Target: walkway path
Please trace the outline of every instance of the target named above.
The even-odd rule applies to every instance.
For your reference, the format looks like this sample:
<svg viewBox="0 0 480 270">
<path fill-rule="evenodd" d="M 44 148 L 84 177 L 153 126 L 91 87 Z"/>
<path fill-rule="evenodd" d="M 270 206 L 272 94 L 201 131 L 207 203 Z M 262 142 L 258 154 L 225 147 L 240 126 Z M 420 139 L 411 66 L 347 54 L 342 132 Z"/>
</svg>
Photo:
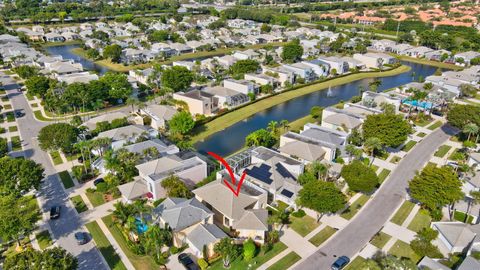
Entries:
<svg viewBox="0 0 480 270">
<path fill-rule="evenodd" d="M 406 189 L 408 185 L 408 181 L 414 177 L 416 171 L 421 169 L 430 158 L 439 146 L 449 139 L 454 134 L 458 131 L 446 124 L 427 136 L 410 151 L 400 162 L 389 178 L 356 216 L 352 220 L 346 227 L 335 234 L 326 244 L 307 259 L 303 259 L 295 265 L 295 269 L 328 269 L 336 257 L 344 255 L 351 257 L 359 252 L 381 228 L 392 214 L 404 200 L 407 195 Z"/>
<path fill-rule="evenodd" d="M 106 225 L 101 218 L 100 218 L 96 220 L 99 226 L 111 244 L 115 251 L 119 256 L 123 263 L 126 267 L 129 270 L 135 270 L 134 266 L 133 266 L 128 258 L 113 236 L 111 234 L 109 230 Z"/>
</svg>

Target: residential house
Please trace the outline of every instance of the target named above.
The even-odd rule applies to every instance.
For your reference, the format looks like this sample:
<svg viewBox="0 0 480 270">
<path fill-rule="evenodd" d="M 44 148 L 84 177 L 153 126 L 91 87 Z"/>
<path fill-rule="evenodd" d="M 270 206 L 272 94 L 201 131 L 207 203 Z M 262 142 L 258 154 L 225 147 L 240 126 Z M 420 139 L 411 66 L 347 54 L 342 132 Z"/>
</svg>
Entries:
<svg viewBox="0 0 480 270">
<path fill-rule="evenodd" d="M 172 66 L 179 66 L 184 67 L 190 71 L 192 71 L 194 68 L 196 64 L 194 63 L 196 62 L 190 61 L 174 61 L 173 63 L 172 61 Z"/>
<path fill-rule="evenodd" d="M 146 68 L 148 69 L 138 70 L 130 70 L 129 72 L 129 76 L 133 78 L 140 83 L 144 85 L 148 85 L 150 76 L 155 72 L 153 68 Z"/>
<path fill-rule="evenodd" d="M 269 68 L 265 68 L 263 71 L 264 74 L 277 78 L 281 86 L 285 87 L 287 85 L 291 85 L 294 83 L 295 79 L 295 74 L 291 71 L 281 66 L 279 67 Z"/>
<path fill-rule="evenodd" d="M 197 90 L 193 90 L 188 92 L 177 92 L 172 95 L 174 99 L 183 101 L 187 103 L 189 111 L 192 115 L 204 115 L 208 116 L 212 115 L 217 111 L 219 106 L 218 99 L 214 97 L 215 96 L 204 91 Z"/>
<path fill-rule="evenodd" d="M 455 96 L 459 96 L 460 94 L 460 86 L 465 83 L 455 78 L 450 78 L 442 76 L 437 76 L 433 75 L 425 78 L 425 83 L 431 83 L 444 89 L 455 94 Z"/>
<path fill-rule="evenodd" d="M 257 94 L 259 91 L 259 85 L 253 82 L 244 79 L 244 80 L 227 79 L 223 81 L 223 86 L 226 88 L 242 93 L 246 95 L 251 94 Z"/>
<path fill-rule="evenodd" d="M 477 171 L 480 170 L 480 153 L 476 152 L 474 152 L 470 154 L 468 158 L 468 165 L 475 168 Z"/>
<path fill-rule="evenodd" d="M 329 107 L 323 110 L 322 117 L 321 126 L 324 127 L 337 130 L 342 131 L 349 133 L 354 129 L 359 129 L 364 121 L 364 117 L 360 116 L 360 115 L 331 107 Z"/>
<path fill-rule="evenodd" d="M 431 227 L 439 233 L 438 239 L 437 241 L 439 250 L 442 254 L 447 255 L 451 253 L 462 253 L 466 251 L 471 248 L 475 248 L 480 249 L 480 241 L 479 237 L 480 229 L 480 224 L 473 225 L 461 222 L 432 222 Z"/>
<path fill-rule="evenodd" d="M 111 147 L 114 150 L 116 150 L 124 146 L 124 145 L 137 142 L 137 140 L 142 139 L 150 139 L 158 137 L 158 131 L 149 127 L 141 125 L 130 125 L 105 131 L 98 134 L 97 138 L 109 138 L 112 140 Z"/>
<path fill-rule="evenodd" d="M 447 54 L 447 59 L 450 57 L 451 53 L 451 52 L 446 50 L 440 49 L 442 50 L 434 50 L 430 52 L 425 53 L 425 58 L 429 60 L 437 61 L 441 61 L 445 54 L 446 56 Z"/>
<path fill-rule="evenodd" d="M 415 47 L 407 50 L 404 52 L 405 54 L 411 57 L 417 58 L 421 58 L 425 57 L 427 53 L 430 53 L 434 51 L 433 49 L 423 46 L 418 46 L 420 47 Z"/>
<path fill-rule="evenodd" d="M 480 269 L 480 260 L 479 260 L 472 256 L 467 256 L 462 262 L 456 269 L 457 270 L 467 270 L 476 269 Z"/>
<path fill-rule="evenodd" d="M 419 269 L 420 270 L 449 270 L 452 269 L 448 267 L 441 263 L 437 260 L 435 260 L 427 256 L 425 256 L 417 265 L 417 266 Z"/>
<path fill-rule="evenodd" d="M 338 154 L 337 151 L 341 152 L 340 154 L 346 159 L 348 158 L 344 150 L 347 142 L 348 133 L 341 131 L 324 127 L 311 123 L 307 123 L 303 128 L 303 129 L 298 135 L 292 134 L 286 138 L 284 138 L 284 143 L 289 141 L 293 139 L 300 141 L 311 143 L 316 142 L 316 144 L 322 147 L 322 151 L 325 154 L 317 156 L 322 158 L 317 160 L 323 160 L 329 162 L 333 162 Z M 314 157 L 319 153 L 312 153 L 312 158 L 305 158 L 309 156 L 302 157 L 297 155 L 299 158 L 303 159 L 304 163 L 307 163 L 315 161 Z"/>
<path fill-rule="evenodd" d="M 171 106 L 165 105 L 151 104 L 144 108 L 140 109 L 141 113 L 146 115 L 151 118 L 151 127 L 155 129 L 163 129 L 167 128 L 167 124 L 178 111 L 173 107 Z"/>
<path fill-rule="evenodd" d="M 148 62 L 154 59 L 154 54 L 152 54 L 150 50 L 144 50 L 128 48 L 123 50 L 122 49 L 121 60 L 121 61 L 127 64 L 143 63 Z"/>
<path fill-rule="evenodd" d="M 214 214 L 214 224 L 228 228 L 236 235 L 235 239 L 244 240 L 250 238 L 259 243 L 264 243 L 268 226 L 267 220 L 268 218 L 268 212 L 265 208 L 267 203 L 267 192 L 251 183 L 245 181 L 239 191 L 238 196 L 234 195 L 222 180 L 224 175 L 226 178 L 227 174 L 223 172 L 219 174 L 220 179 L 193 190 L 195 197 L 210 209 Z"/>
<path fill-rule="evenodd" d="M 480 57 L 480 52 L 470 51 L 466 51 L 468 52 L 463 52 L 455 54 L 454 56 L 457 65 L 466 66 L 470 65 L 470 62 L 472 59 Z"/>
<path fill-rule="evenodd" d="M 244 77 L 245 80 L 252 81 L 260 85 L 270 85 L 274 88 L 276 88 L 278 86 L 279 82 L 277 78 L 265 74 L 261 74 L 249 73 L 250 74 L 245 74 Z"/>
<path fill-rule="evenodd" d="M 392 65 L 396 63 L 396 58 L 393 57 L 387 54 L 381 53 L 366 53 L 364 54 L 355 54 L 354 53 L 353 58 L 360 61 L 365 64 L 367 68 L 382 68 L 386 65 Z"/>
<path fill-rule="evenodd" d="M 397 44 L 391 47 L 390 51 L 396 54 L 402 55 L 406 55 L 408 50 L 413 49 L 414 47 L 408 44 L 400 43 L 402 44 Z"/>
<path fill-rule="evenodd" d="M 396 44 L 396 42 L 395 41 L 384 39 L 380 39 L 382 40 L 372 40 L 370 49 L 374 50 L 379 51 L 387 52 L 392 50 L 392 46 L 393 48 Z"/>
<path fill-rule="evenodd" d="M 80 126 L 88 128 L 91 132 L 97 128 L 97 123 L 104 122 L 109 122 L 109 124 L 112 120 L 126 118 L 129 116 L 125 113 L 121 112 L 110 112 L 88 119 Z"/>
<path fill-rule="evenodd" d="M 68 84 L 77 83 L 82 83 L 86 84 L 92 81 L 97 80 L 99 79 L 98 75 L 93 73 L 87 72 L 81 72 L 77 73 L 65 74 L 60 75 L 56 74 L 56 79 L 60 82 L 65 82 L 68 86 Z"/>
<path fill-rule="evenodd" d="M 250 101 L 249 96 L 243 93 L 227 88 L 220 86 L 214 86 L 212 87 L 204 87 L 203 91 L 212 95 L 218 99 L 218 107 L 221 109 L 226 109 L 238 106 L 246 103 Z"/>
<path fill-rule="evenodd" d="M 300 63 L 288 64 L 284 64 L 281 66 L 285 69 L 290 71 L 295 74 L 296 78 L 302 78 L 305 82 L 309 82 L 315 80 L 316 78 L 316 74 L 311 66 L 312 65 L 305 64 L 302 62 L 298 62 Z"/>
<path fill-rule="evenodd" d="M 73 61 L 57 61 L 55 62 L 49 63 L 45 63 L 45 70 L 48 72 L 59 74 L 59 75 L 76 73 L 81 72 L 83 71 L 83 67 L 82 64 L 78 63 L 74 63 Z"/>
<path fill-rule="evenodd" d="M 220 240 L 229 236 L 215 224 L 199 224 L 187 235 L 186 242 L 195 255 L 199 258 L 203 256 L 204 247 L 206 247 L 208 257 L 215 255 L 214 248 L 215 244 L 221 241 Z"/>
<path fill-rule="evenodd" d="M 178 43 L 170 43 L 169 45 L 171 49 L 175 50 L 177 53 L 178 54 L 192 53 L 193 51 L 193 49 L 187 45 L 186 44 Z"/>
<path fill-rule="evenodd" d="M 251 49 L 247 49 L 249 50 L 240 51 L 236 51 L 232 56 L 238 59 L 239 60 L 258 60 L 260 56 L 260 54 Z"/>
<path fill-rule="evenodd" d="M 343 74 L 349 71 L 349 66 L 347 62 L 340 58 L 335 56 L 329 56 L 331 57 L 324 56 L 320 56 L 317 60 L 324 64 L 328 65 L 330 68 L 330 74 Z"/>
<path fill-rule="evenodd" d="M 71 41 L 76 40 L 81 38 L 82 37 L 78 34 L 73 32 L 65 32 L 61 34 L 62 38 L 63 36 L 66 41 Z"/>
<path fill-rule="evenodd" d="M 196 156 L 187 159 L 183 159 L 178 155 L 169 155 L 135 166 L 138 169 L 141 180 L 137 181 L 146 181 L 148 192 L 154 201 L 167 196 L 166 190 L 162 186 L 161 184 L 164 179 L 174 175 L 176 176 L 189 187 L 193 187 L 197 183 L 207 177 L 207 166 L 206 162 Z"/>
<path fill-rule="evenodd" d="M 62 36 L 62 35 L 55 33 L 48 33 L 43 36 L 45 37 L 43 37 L 46 42 L 63 42 L 65 41 L 65 37 Z"/>
<path fill-rule="evenodd" d="M 395 111 L 398 112 L 401 104 L 401 99 L 394 95 L 382 92 L 377 93 L 377 92 L 366 91 L 362 93 L 362 105 L 366 107 L 373 108 L 380 108 L 382 103 L 386 103 L 395 106 Z"/>
<path fill-rule="evenodd" d="M 216 59 L 218 63 L 226 69 L 230 68 L 238 59 L 230 55 L 225 55 L 225 56 L 213 58 Z"/>
</svg>

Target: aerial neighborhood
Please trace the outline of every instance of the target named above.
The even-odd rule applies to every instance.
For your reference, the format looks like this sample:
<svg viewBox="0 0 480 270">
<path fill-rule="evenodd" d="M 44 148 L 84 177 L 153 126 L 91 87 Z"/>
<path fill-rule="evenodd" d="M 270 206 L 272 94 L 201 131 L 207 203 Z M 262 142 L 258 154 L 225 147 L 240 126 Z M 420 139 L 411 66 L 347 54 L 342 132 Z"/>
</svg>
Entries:
<svg viewBox="0 0 480 270">
<path fill-rule="evenodd" d="M 391 269 L 480 270 L 480 4 L 474 0 L 445 1 L 413 0 L 312 2 L 308 1 L 102 1 L 16 1 L 0 1 L 0 188 L 0 269 L 146 269 L 244 269 L 277 270 L 289 269 L 354 270 Z"/>
</svg>

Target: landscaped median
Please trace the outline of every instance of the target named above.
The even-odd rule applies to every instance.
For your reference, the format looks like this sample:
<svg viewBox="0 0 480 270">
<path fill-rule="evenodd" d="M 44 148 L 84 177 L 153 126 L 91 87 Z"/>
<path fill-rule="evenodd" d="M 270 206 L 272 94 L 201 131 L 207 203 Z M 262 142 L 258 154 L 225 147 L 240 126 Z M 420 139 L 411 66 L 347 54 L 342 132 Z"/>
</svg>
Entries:
<svg viewBox="0 0 480 270">
<path fill-rule="evenodd" d="M 380 72 L 363 72 L 347 75 L 340 77 L 334 78 L 305 86 L 291 89 L 275 95 L 269 96 L 247 105 L 232 111 L 218 117 L 196 129 L 199 132 L 192 137 L 192 142 L 195 143 L 201 141 L 215 133 L 220 131 L 257 113 L 264 110 L 292 99 L 321 90 L 328 89 L 328 88 L 349 83 L 355 81 L 368 78 L 385 77 L 397 75 L 409 71 L 411 67 L 403 65 L 391 70 Z"/>
</svg>

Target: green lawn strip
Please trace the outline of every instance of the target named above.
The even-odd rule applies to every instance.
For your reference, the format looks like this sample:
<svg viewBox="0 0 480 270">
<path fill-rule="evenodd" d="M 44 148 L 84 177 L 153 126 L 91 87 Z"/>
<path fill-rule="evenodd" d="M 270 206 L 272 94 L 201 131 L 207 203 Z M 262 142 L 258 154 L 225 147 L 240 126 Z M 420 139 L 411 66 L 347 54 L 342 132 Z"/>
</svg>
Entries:
<svg viewBox="0 0 480 270">
<path fill-rule="evenodd" d="M 422 127 L 424 127 L 431 123 L 434 120 L 430 119 L 420 119 L 418 120 L 414 120 L 414 124 L 417 126 Z"/>
<path fill-rule="evenodd" d="M 336 229 L 329 226 L 327 226 L 324 228 L 319 232 L 307 241 L 318 247 L 319 246 L 327 240 L 337 231 Z"/>
<path fill-rule="evenodd" d="M 390 161 L 390 162 L 395 164 L 399 162 L 401 159 L 401 157 L 397 156 L 393 156 Z"/>
<path fill-rule="evenodd" d="M 293 251 L 291 252 L 269 267 L 268 266 L 267 270 L 280 270 L 287 269 L 301 259 L 301 258 L 298 254 Z"/>
<path fill-rule="evenodd" d="M 452 152 L 448 158 L 450 160 L 458 161 L 463 160 L 466 158 L 464 153 L 458 151 L 460 150 L 458 148 L 456 149 Z"/>
<path fill-rule="evenodd" d="M 452 147 L 449 145 L 441 145 L 438 149 L 434 154 L 435 157 L 438 157 L 443 158 Z"/>
<path fill-rule="evenodd" d="M 357 256 L 356 258 L 349 263 L 345 269 L 346 270 L 356 270 L 361 269 L 362 264 L 366 261 L 366 259 L 360 256 Z"/>
<path fill-rule="evenodd" d="M 389 253 L 398 257 L 399 258 L 403 257 L 410 258 L 413 262 L 417 263 L 421 258 L 411 249 L 410 245 L 400 240 L 396 240 L 398 241 L 393 245 L 389 251 Z"/>
<path fill-rule="evenodd" d="M 390 221 L 393 223 L 394 223 L 401 226 L 405 220 L 406 220 L 410 213 L 413 209 L 415 205 L 415 204 L 409 201 L 405 201 L 397 211 Z"/>
<path fill-rule="evenodd" d="M 11 126 L 7 129 L 9 129 L 9 132 L 14 132 L 18 131 L 18 127 L 16 126 Z"/>
<path fill-rule="evenodd" d="M 369 166 L 376 172 L 377 171 L 379 167 L 375 165 L 373 165 L 373 164 Z"/>
<path fill-rule="evenodd" d="M 47 118 L 43 115 L 41 110 L 37 110 L 33 112 L 36 119 L 40 121 L 54 121 L 54 119 L 51 119 Z"/>
<path fill-rule="evenodd" d="M 415 216 L 407 228 L 412 231 L 417 232 L 418 232 L 424 228 L 429 227 L 429 226 L 431 222 L 431 218 L 428 211 L 424 209 L 420 209 Z"/>
<path fill-rule="evenodd" d="M 445 69 L 458 70 L 462 69 L 462 67 L 452 64 L 434 61 L 426 60 L 428 59 L 416 58 L 403 55 L 399 55 L 391 54 L 402 60 L 415 63 L 416 63 L 433 66 Z"/>
<path fill-rule="evenodd" d="M 87 192 L 85 193 L 93 207 L 96 207 L 102 205 L 102 204 L 106 203 L 104 197 L 103 193 L 98 192 L 94 191 L 96 192 Z"/>
<path fill-rule="evenodd" d="M 432 130 L 434 130 L 438 128 L 444 124 L 440 121 L 437 121 L 431 125 L 427 127 L 427 129 Z"/>
<path fill-rule="evenodd" d="M 199 127 L 196 134 L 191 138 L 193 143 L 200 141 L 215 133 L 224 129 L 259 112 L 297 97 L 301 96 L 324 89 L 327 89 L 331 86 L 336 86 L 367 78 L 392 76 L 406 72 L 411 69 L 405 65 L 392 70 L 380 72 L 362 73 L 351 74 L 346 76 L 317 83 L 282 93 L 262 99 L 256 102 L 225 114 Z"/>
<path fill-rule="evenodd" d="M 294 217 L 290 214 L 290 222 L 291 222 L 289 226 L 291 228 L 296 232 L 303 237 L 307 235 L 312 231 L 319 226 L 315 219 L 307 215 L 301 218 Z"/>
<path fill-rule="evenodd" d="M 80 195 L 78 195 L 70 198 L 74 205 L 74 206 L 78 213 L 80 213 L 84 212 L 88 210 L 88 208 L 84 201 Z"/>
<path fill-rule="evenodd" d="M 289 123 L 289 130 L 294 131 L 298 131 L 303 128 L 304 125 L 308 123 L 314 123 L 318 120 L 316 119 L 315 119 L 310 115 L 306 115 L 308 116 L 303 117 Z"/>
<path fill-rule="evenodd" d="M 382 169 L 382 171 L 378 174 L 379 182 L 382 183 L 383 183 L 390 173 L 391 171 L 388 169 Z"/>
<path fill-rule="evenodd" d="M 57 151 L 53 151 L 49 153 L 51 157 L 54 164 L 55 165 L 59 165 L 63 163 L 63 161 L 61 157 L 59 152 Z"/>
<path fill-rule="evenodd" d="M 350 220 L 360 209 L 364 204 L 368 201 L 369 197 L 363 194 L 359 197 L 359 198 L 350 205 L 341 215 L 341 217 L 346 218 L 344 219 Z"/>
<path fill-rule="evenodd" d="M 68 171 L 62 171 L 58 173 L 59 176 L 65 189 L 66 189 L 70 188 L 74 186 L 74 183 Z"/>
<path fill-rule="evenodd" d="M 11 138 L 12 150 L 14 151 L 18 151 L 22 150 L 21 141 L 21 140 L 19 136 L 14 136 L 12 137 Z"/>
<path fill-rule="evenodd" d="M 36 238 L 39 245 L 42 250 L 52 245 L 53 243 L 50 234 L 48 230 L 46 230 L 36 234 Z"/>
<path fill-rule="evenodd" d="M 466 217 L 466 213 L 461 212 L 457 211 L 455 211 L 454 214 L 454 219 L 461 222 L 464 222 Z M 473 220 L 474 217 L 470 215 L 468 215 L 468 218 L 466 223 L 470 223 L 471 224 Z"/>
<path fill-rule="evenodd" d="M 381 232 L 380 232 L 376 234 L 375 235 L 370 241 L 371 244 L 380 249 L 382 249 L 391 238 L 391 236 L 385 233 Z"/>
<path fill-rule="evenodd" d="M 128 258 L 136 270 L 143 270 L 158 269 L 159 267 L 155 262 L 152 257 L 148 256 L 136 255 L 128 248 L 128 244 L 125 239 L 121 230 L 114 222 L 111 215 L 101 218 L 108 228 L 111 234 L 115 239 L 118 244 L 122 250 Z"/>
<path fill-rule="evenodd" d="M 8 110 L 12 109 L 12 105 L 8 104 L 7 104 L 3 106 L 3 109 Z"/>
<path fill-rule="evenodd" d="M 417 135 L 417 136 L 422 138 L 426 136 L 426 133 L 422 132 L 419 132 Z"/>
<path fill-rule="evenodd" d="M 401 150 L 407 152 L 411 150 L 416 144 L 418 142 L 411 140 L 409 141 L 403 146 Z"/>
<path fill-rule="evenodd" d="M 121 260 L 119 256 L 115 251 L 113 247 L 101 229 L 96 221 L 94 221 L 85 225 L 94 240 L 97 247 L 102 254 L 111 269 L 116 270 L 120 270 L 127 269 Z"/>
<path fill-rule="evenodd" d="M 6 114 L 7 122 L 14 122 L 15 120 L 15 116 L 13 112 L 7 112 Z"/>
<path fill-rule="evenodd" d="M 9 100 L 8 96 L 2 96 L 1 99 L 1 101 L 6 102 L 10 101 Z"/>
</svg>

